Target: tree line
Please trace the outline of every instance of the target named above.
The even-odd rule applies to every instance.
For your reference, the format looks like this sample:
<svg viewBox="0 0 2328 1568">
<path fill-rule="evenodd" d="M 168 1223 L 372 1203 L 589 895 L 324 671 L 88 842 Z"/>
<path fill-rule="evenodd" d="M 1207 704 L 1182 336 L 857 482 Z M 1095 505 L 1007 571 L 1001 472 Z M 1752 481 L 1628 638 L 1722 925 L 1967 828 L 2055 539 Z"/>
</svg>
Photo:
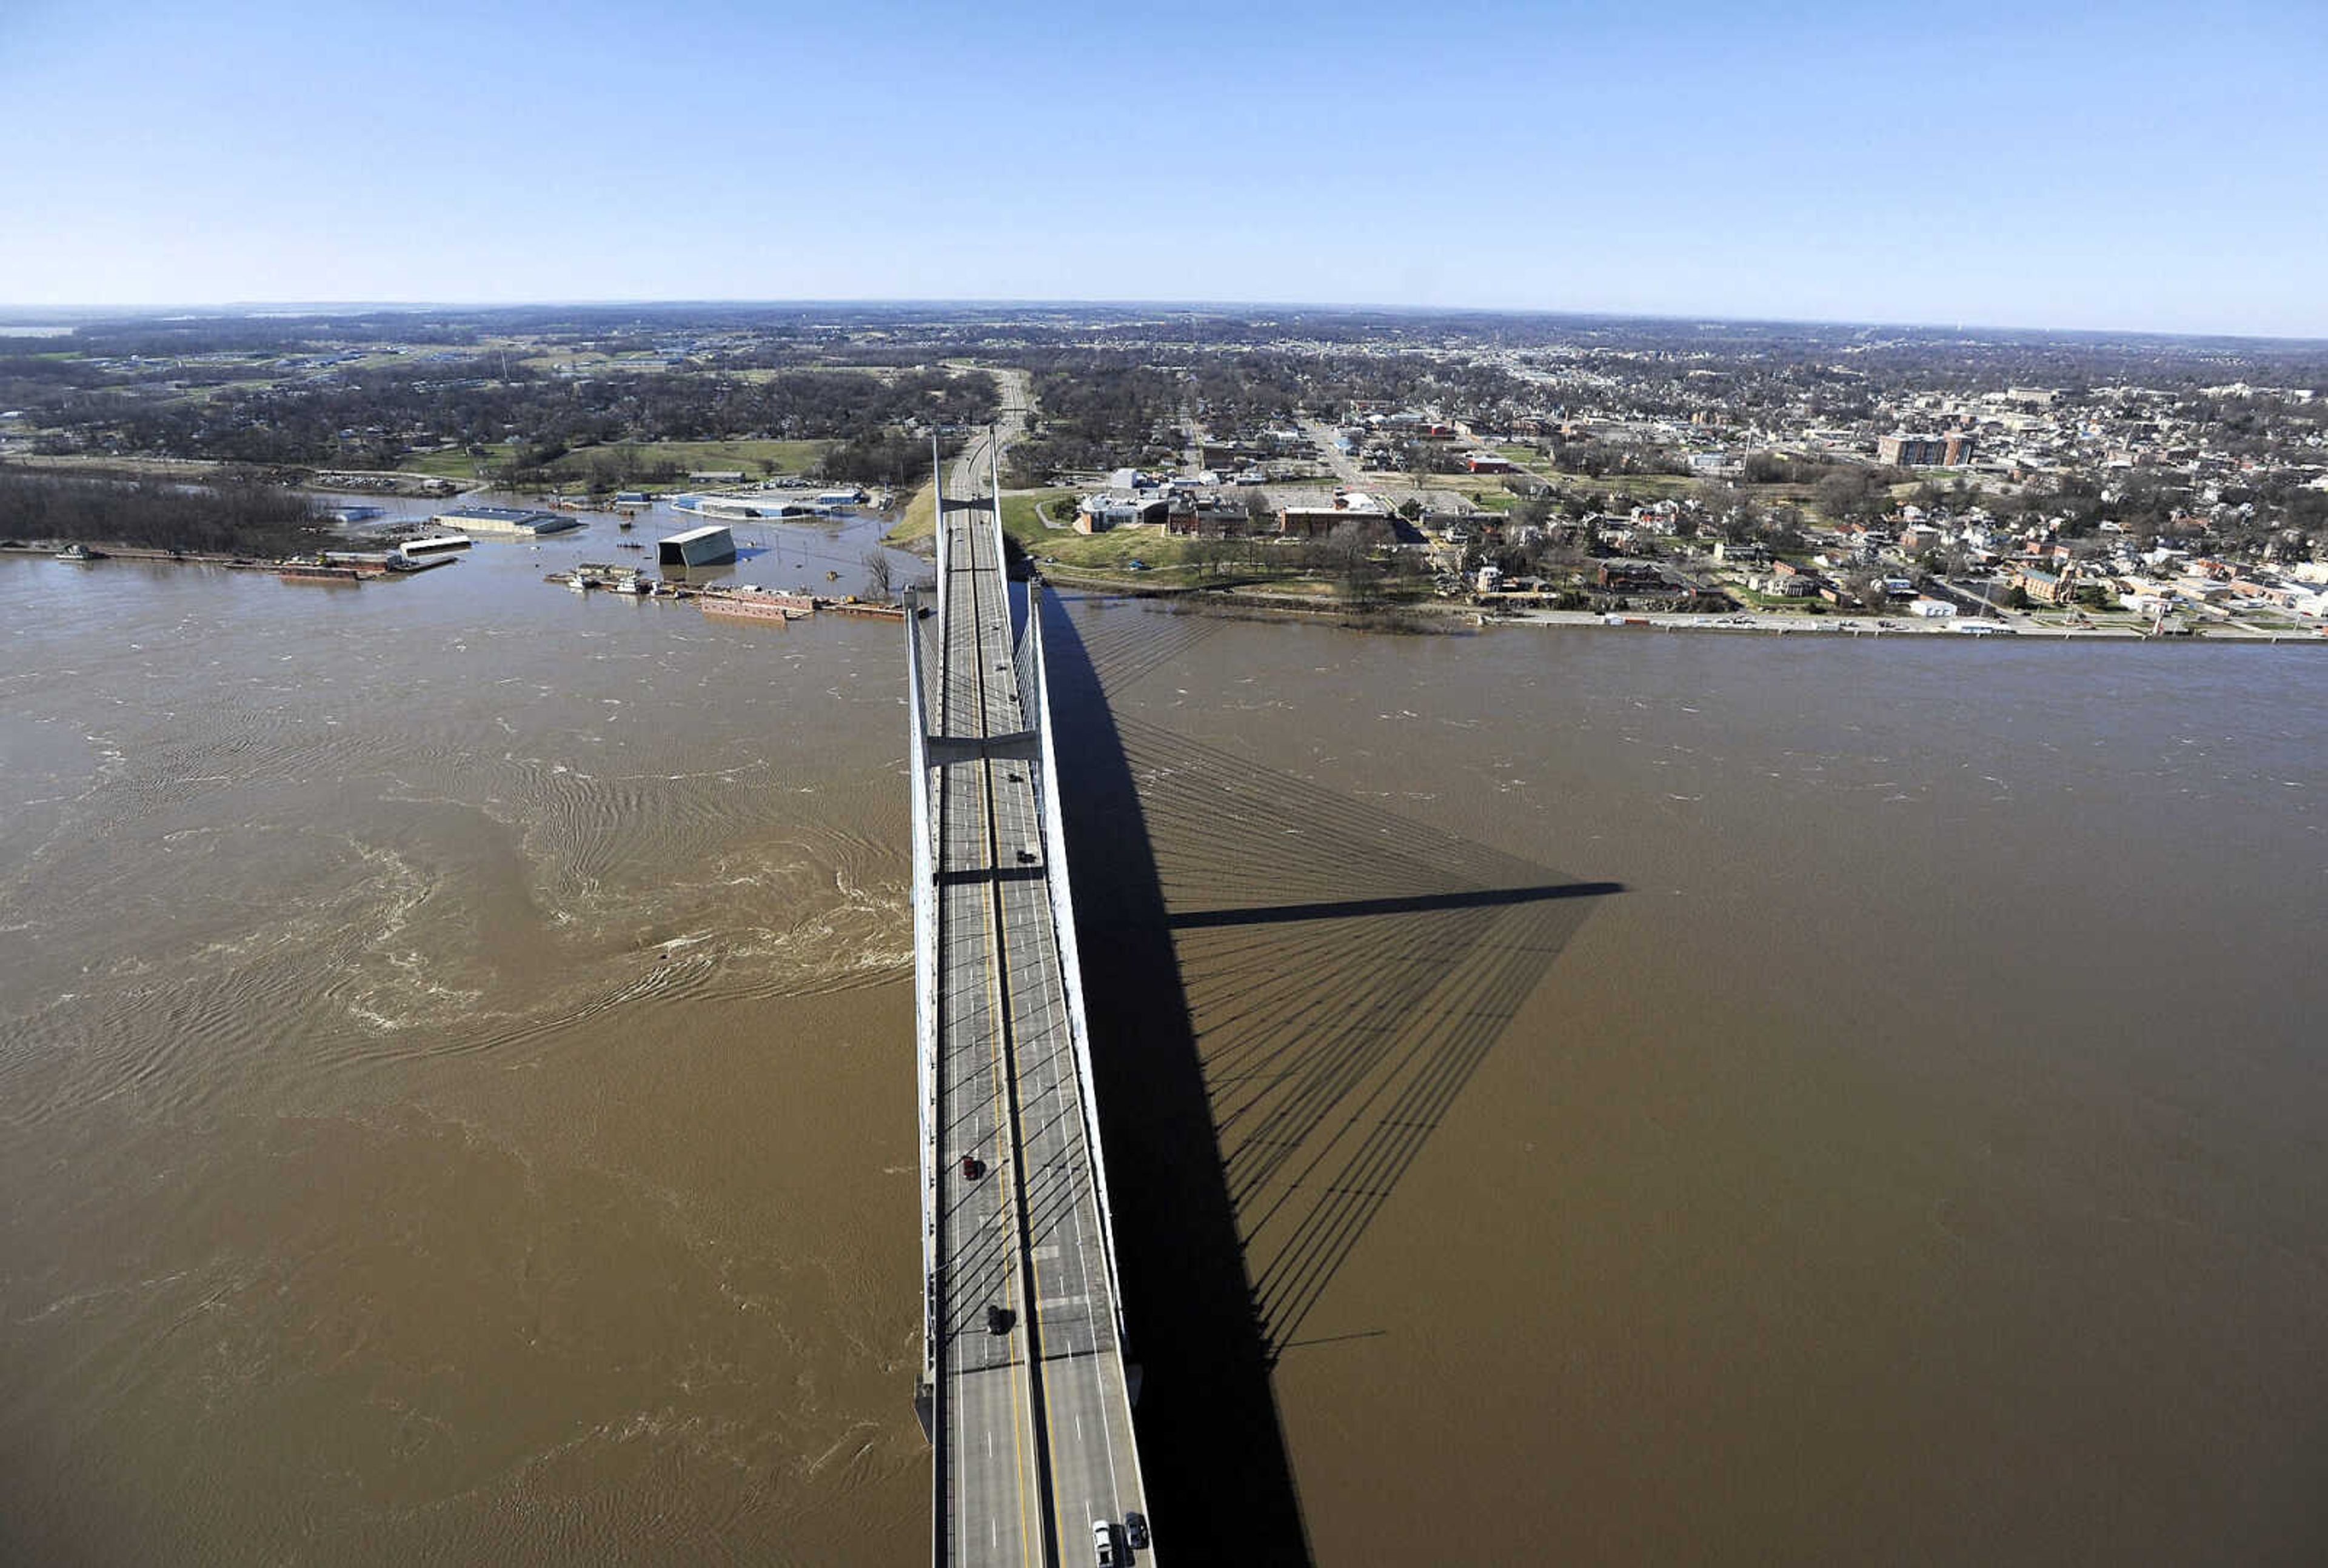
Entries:
<svg viewBox="0 0 2328 1568">
<path fill-rule="evenodd" d="M 315 546 L 328 532 L 312 500 L 251 474 L 231 474 L 204 485 L 53 476 L 0 465 L 0 540 L 17 541 L 83 541 L 211 553 L 278 557 Z"/>
<path fill-rule="evenodd" d="M 898 427 L 981 424 L 996 416 L 1000 399 L 990 376 L 926 368 L 888 373 L 794 370 L 749 377 L 692 371 L 622 371 L 561 377 L 491 358 L 348 372 L 331 380 L 224 387 L 204 401 L 158 399 L 121 390 L 76 390 L 30 414 L 53 450 L 107 448 L 268 465 L 393 466 L 416 445 L 448 442 L 490 451 L 518 437 L 521 466 L 538 467 L 575 448 L 633 441 L 763 438 L 862 440 Z"/>
</svg>

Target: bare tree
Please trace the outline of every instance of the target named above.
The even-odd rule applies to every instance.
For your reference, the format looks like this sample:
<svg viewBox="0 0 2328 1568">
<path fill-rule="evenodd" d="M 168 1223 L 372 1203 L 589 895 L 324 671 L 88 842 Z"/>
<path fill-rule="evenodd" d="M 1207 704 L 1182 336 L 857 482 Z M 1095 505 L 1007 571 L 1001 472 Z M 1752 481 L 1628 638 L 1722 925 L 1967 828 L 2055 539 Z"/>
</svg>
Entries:
<svg viewBox="0 0 2328 1568">
<path fill-rule="evenodd" d="M 1884 578 L 1881 574 L 1871 570 L 1852 572 L 1844 577 L 1842 585 L 1847 596 L 1860 607 L 1867 609 L 1882 609 L 1887 602 L 1887 591 Z"/>
<path fill-rule="evenodd" d="M 891 596 L 892 582 L 892 568 L 886 551 L 876 549 L 868 552 L 863 559 L 870 596 L 876 598 L 886 599 Z"/>
<path fill-rule="evenodd" d="M 1366 605 L 1375 600 L 1383 569 L 1374 558 L 1375 534 L 1368 525 L 1353 520 L 1338 525 L 1323 544 L 1320 565 L 1338 577 L 1345 596 L 1355 604 Z"/>
</svg>

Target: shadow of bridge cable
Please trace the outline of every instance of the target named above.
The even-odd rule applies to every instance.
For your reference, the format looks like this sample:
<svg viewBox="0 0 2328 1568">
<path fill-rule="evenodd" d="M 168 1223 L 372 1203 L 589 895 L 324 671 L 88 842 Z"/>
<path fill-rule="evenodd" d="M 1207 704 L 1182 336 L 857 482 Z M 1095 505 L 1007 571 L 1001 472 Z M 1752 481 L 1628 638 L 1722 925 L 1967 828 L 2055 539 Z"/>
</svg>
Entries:
<svg viewBox="0 0 2328 1568">
<path fill-rule="evenodd" d="M 1082 970 L 1131 1355 L 1144 1373 L 1137 1418 L 1150 1509 L 1177 1555 L 1194 1561 L 1306 1564 L 1311 1558 L 1270 1378 L 1271 1357 L 1257 1319 L 1159 880 L 1137 788 L 1096 671 L 1060 598 L 1042 596 L 1059 781 L 1075 891 Z"/>
<path fill-rule="evenodd" d="M 1112 698 L 1216 634 L 1222 623 L 1209 617 L 1142 615 L 1094 630 L 1085 643 L 1085 656 L 1103 693 Z"/>
<path fill-rule="evenodd" d="M 1623 891 L 1620 884 L 1561 879 L 1537 866 L 1126 716 L 1115 719 L 1164 893 L 1223 1169 L 1268 1357 L 1299 1338 L 1303 1323 L 1473 1073 L 1581 925 L 1593 898 Z"/>
<path fill-rule="evenodd" d="M 1112 615 L 1085 645 L 1065 604 L 1049 596 L 1046 626 L 1095 1067 L 1118 1223 L 1128 1314 L 1150 1376 L 1141 1417 L 1153 1498 L 1181 1541 L 1184 1509 L 1196 1509 L 1210 1555 L 1283 1562 L 1301 1543 L 1300 1520 L 1268 1376 L 1474 1073 L 1600 897 L 1620 885 L 1580 881 L 1108 709 L 1108 698 L 1194 645 L 1178 618 Z M 1256 1550 L 1241 1516 L 1255 1507 L 1286 1543 Z M 1222 1430 L 1234 1421 L 1246 1452 L 1220 1452 Z M 1244 1491 L 1213 1496 L 1230 1471 Z M 1190 1407 L 1188 1378 L 1208 1396 Z"/>
<path fill-rule="evenodd" d="M 1590 882 L 1526 887 L 1499 888 L 1366 899 L 1344 899 L 1288 906 L 1206 910 L 1171 914 L 1169 920 L 1175 930 L 1265 924 L 1515 905 L 1569 897 L 1597 897 L 1623 891 L 1621 883 Z"/>
</svg>

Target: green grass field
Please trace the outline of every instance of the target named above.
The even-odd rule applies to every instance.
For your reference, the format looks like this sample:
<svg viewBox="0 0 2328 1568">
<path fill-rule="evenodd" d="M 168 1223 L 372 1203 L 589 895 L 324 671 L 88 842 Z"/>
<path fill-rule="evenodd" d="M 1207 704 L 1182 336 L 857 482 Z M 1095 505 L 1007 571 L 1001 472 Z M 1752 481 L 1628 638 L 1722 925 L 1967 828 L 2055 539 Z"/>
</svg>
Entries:
<svg viewBox="0 0 2328 1568">
<path fill-rule="evenodd" d="M 1749 607 L 1760 611 L 1784 611 L 1803 612 L 1808 604 L 1816 601 L 1781 596 L 1767 595 L 1747 587 L 1742 582 L 1733 581 L 1721 584 L 1723 589 Z"/>
<path fill-rule="evenodd" d="M 1056 563 L 1058 570 L 1120 580 L 1126 587 L 1204 586 L 1216 580 L 1197 575 L 1204 541 L 1174 537 L 1155 527 L 1127 528 L 1091 536 L 1047 524 L 1041 513 L 1052 501 L 1079 495 L 1075 488 L 1047 488 L 1003 494 L 1001 524 L 1027 556 Z M 1331 581 L 1300 579 L 1296 555 L 1273 553 L 1259 572 L 1242 563 L 1229 567 L 1228 575 L 1234 581 L 1265 582 L 1270 591 L 1332 599 L 1339 590 Z M 898 548 L 924 548 L 933 530 L 930 493 L 926 486 L 908 504 L 899 522 L 888 531 L 885 542 Z M 1131 570 L 1134 559 L 1144 564 L 1145 571 Z"/>
<path fill-rule="evenodd" d="M 408 455 L 398 465 L 400 471 L 421 474 L 464 482 L 479 477 L 479 469 L 491 467 L 499 459 L 471 457 L 463 448 L 454 448 Z"/>
<path fill-rule="evenodd" d="M 1042 541 L 1081 538 L 1067 529 L 1050 530 L 1040 518 L 1039 510 L 1057 499 L 1076 497 L 1080 493 L 1069 487 L 1005 493 L 1003 499 L 1003 523 L 1006 530 L 1031 549 L 1053 554 Z M 910 498 L 900 520 L 888 532 L 887 541 L 901 547 L 929 538 L 933 530 L 933 492 L 926 484 Z"/>
<path fill-rule="evenodd" d="M 1125 529 L 1087 537 L 1066 530 L 1047 530 L 1032 518 L 1030 507 L 1024 530 L 1006 515 L 1006 523 L 1031 554 L 1048 554 L 1064 567 L 1124 575 L 1127 581 L 1140 580 L 1140 575 L 1129 573 L 1130 562 L 1139 559 L 1151 571 L 1164 574 L 1164 580 L 1187 582 L 1210 579 L 1201 564 L 1212 547 L 1205 540 L 1173 536 L 1156 527 Z M 1242 579 L 1284 579 L 1299 568 L 1292 556 L 1272 552 L 1259 569 L 1241 559 L 1222 568 L 1228 577 Z"/>
<path fill-rule="evenodd" d="M 1066 567 L 1098 572 L 1125 573 L 1131 559 L 1141 560 L 1150 568 L 1169 571 L 1190 560 L 1192 541 L 1173 538 L 1154 528 L 1128 529 L 1087 537 L 1065 527 L 1054 528 L 1046 524 L 1040 511 L 1056 499 L 1075 497 L 1079 493 L 1071 488 L 1052 488 L 1005 493 L 1002 499 L 1002 526 L 1029 557 L 1050 558 Z M 933 514 L 927 487 L 910 501 L 900 521 L 888 532 L 886 542 L 905 549 L 930 538 Z"/>
<path fill-rule="evenodd" d="M 899 520 L 885 535 L 885 542 L 898 548 L 913 548 L 917 542 L 931 539 L 934 532 L 934 488 L 925 483 L 909 498 Z"/>
<path fill-rule="evenodd" d="M 1030 556 L 1048 556 L 1069 567 L 1093 570 L 1121 571 L 1134 559 L 1152 568 L 1169 568 L 1190 559 L 1189 541 L 1173 538 L 1154 528 L 1134 528 L 1092 535 L 1080 534 L 1068 528 L 1048 527 L 1038 512 L 1053 500 L 1077 494 L 1073 489 L 1050 489 L 1005 494 L 1001 517 L 1004 528 Z"/>
</svg>

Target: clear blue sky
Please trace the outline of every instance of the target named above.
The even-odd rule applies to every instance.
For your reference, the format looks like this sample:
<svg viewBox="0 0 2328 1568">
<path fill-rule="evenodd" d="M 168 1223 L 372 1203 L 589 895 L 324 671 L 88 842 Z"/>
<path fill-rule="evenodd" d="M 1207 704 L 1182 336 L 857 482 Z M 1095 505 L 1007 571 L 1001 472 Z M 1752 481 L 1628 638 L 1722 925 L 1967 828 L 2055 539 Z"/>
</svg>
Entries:
<svg viewBox="0 0 2328 1568">
<path fill-rule="evenodd" d="M 2328 335 L 2328 0 L 2046 5 L 1670 0 L 1666 4 L 508 4 L 0 0 L 0 303 L 135 304 L 239 301 L 958 298 L 1291 301 Z"/>
</svg>

